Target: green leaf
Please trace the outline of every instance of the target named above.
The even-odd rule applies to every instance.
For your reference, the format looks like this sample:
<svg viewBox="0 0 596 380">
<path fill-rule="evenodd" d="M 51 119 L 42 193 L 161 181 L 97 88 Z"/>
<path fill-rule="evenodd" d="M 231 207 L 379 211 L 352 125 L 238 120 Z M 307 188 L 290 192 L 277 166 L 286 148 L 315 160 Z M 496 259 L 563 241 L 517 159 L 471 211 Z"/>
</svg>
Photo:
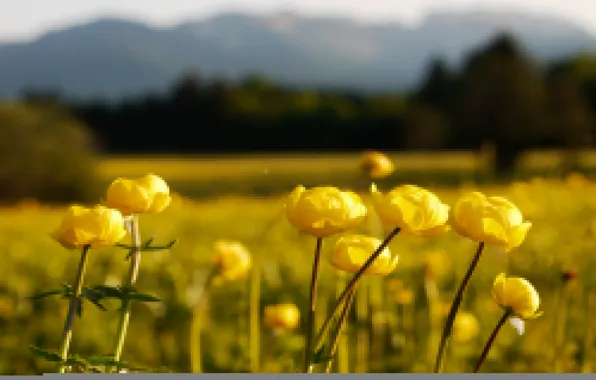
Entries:
<svg viewBox="0 0 596 380">
<path fill-rule="evenodd" d="M 95 296 L 98 296 L 94 299 L 114 298 L 121 299 L 122 297 L 122 292 L 120 287 L 104 285 L 96 285 L 91 288 L 91 290 Z"/>
<path fill-rule="evenodd" d="M 28 297 L 28 299 L 32 300 L 44 298 L 55 295 L 62 295 L 64 294 L 68 291 L 64 289 L 55 289 L 57 290 L 53 290 L 47 291 Z"/>
<path fill-rule="evenodd" d="M 126 255 L 126 259 L 129 259 L 133 252 L 138 251 L 142 252 L 155 251 L 160 251 L 169 249 L 178 241 L 175 239 L 165 245 L 161 246 L 151 246 L 154 239 L 150 237 L 146 242 L 142 244 L 138 247 L 128 245 L 120 243 L 118 243 L 114 246 L 128 250 L 130 252 Z"/>
<path fill-rule="evenodd" d="M 98 291 L 93 288 L 86 288 L 86 287 L 82 289 L 82 293 L 81 296 L 93 304 L 101 310 L 103 311 L 107 311 L 107 308 L 99 302 L 104 298 L 104 294 Z"/>
<path fill-rule="evenodd" d="M 152 242 L 153 242 L 154 238 L 152 237 L 150 237 L 146 242 L 142 244 L 142 248 L 146 248 L 150 247 Z"/>
<path fill-rule="evenodd" d="M 160 302 L 162 301 L 158 298 L 147 294 L 137 293 L 133 293 L 128 295 L 128 298 L 132 300 L 137 300 L 143 302 Z"/>
<path fill-rule="evenodd" d="M 62 360 L 60 356 L 57 353 L 48 351 L 36 346 L 30 345 L 29 348 L 35 355 L 45 359 L 46 360 L 52 362 L 61 362 Z"/>
</svg>

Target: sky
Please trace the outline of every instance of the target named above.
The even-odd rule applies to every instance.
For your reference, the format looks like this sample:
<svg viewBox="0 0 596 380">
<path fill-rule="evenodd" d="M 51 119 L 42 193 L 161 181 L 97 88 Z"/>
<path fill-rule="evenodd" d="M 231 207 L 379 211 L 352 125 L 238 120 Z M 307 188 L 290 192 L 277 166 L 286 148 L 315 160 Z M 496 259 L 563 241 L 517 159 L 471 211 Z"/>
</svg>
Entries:
<svg viewBox="0 0 596 380">
<path fill-rule="evenodd" d="M 0 41 L 24 41 L 33 39 L 50 30 L 88 21 L 98 17 L 113 16 L 135 19 L 151 25 L 166 27 L 188 20 L 208 17 L 226 11 L 240 11 L 259 14 L 286 11 L 292 11 L 303 15 L 322 16 L 346 16 L 366 22 L 387 21 L 397 21 L 409 24 L 417 24 L 428 12 L 451 10 L 515 10 L 557 16 L 570 20 L 596 36 L 596 0 L 387 0 L 0 0 Z"/>
</svg>

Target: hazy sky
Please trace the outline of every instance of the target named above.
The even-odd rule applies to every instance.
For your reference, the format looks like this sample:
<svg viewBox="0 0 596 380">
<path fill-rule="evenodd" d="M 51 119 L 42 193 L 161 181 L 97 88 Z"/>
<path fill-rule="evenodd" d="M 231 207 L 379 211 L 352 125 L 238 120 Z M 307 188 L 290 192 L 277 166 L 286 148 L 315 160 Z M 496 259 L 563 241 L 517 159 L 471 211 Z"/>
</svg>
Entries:
<svg viewBox="0 0 596 380">
<path fill-rule="evenodd" d="M 438 10 L 496 9 L 517 10 L 526 10 L 543 14 L 551 14 L 566 18 L 577 23 L 596 36 L 596 0 L 0 0 L 0 41 L 32 39 L 48 30 L 74 23 L 83 22 L 99 16 L 118 16 L 138 19 L 154 25 L 168 26 L 184 20 L 206 17 L 223 11 L 236 10 L 260 13 L 279 11 L 293 11 L 308 15 L 337 15 L 350 16 L 367 22 L 378 20 L 396 20 L 415 24 L 426 13 Z"/>
</svg>

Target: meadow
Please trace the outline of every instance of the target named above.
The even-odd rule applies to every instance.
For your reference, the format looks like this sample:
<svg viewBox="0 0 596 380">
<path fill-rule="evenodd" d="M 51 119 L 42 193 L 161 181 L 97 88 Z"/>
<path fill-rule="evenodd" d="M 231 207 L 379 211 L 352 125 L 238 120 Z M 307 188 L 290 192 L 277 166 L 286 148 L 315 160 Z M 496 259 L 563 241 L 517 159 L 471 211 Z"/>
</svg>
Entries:
<svg viewBox="0 0 596 380">
<path fill-rule="evenodd" d="M 358 188 L 367 203 L 369 181 L 359 176 L 357 155 L 335 156 L 302 156 L 221 158 L 110 158 L 99 165 L 100 174 L 107 184 L 117 176 L 139 176 L 151 171 L 164 177 L 176 195 L 170 207 L 158 215 L 142 215 L 140 225 L 142 240 L 152 236 L 157 243 L 178 239 L 169 251 L 144 252 L 137 288 L 162 300 L 156 303 L 134 303 L 123 359 L 136 365 L 189 373 L 189 333 L 198 287 L 213 265 L 213 243 L 220 239 L 241 241 L 251 252 L 255 265 L 248 280 L 219 284 L 212 290 L 203 320 L 202 348 L 203 372 L 299 372 L 304 343 L 300 329 L 277 335 L 260 322 L 257 336 L 249 340 L 251 299 L 249 293 L 250 285 L 261 288 L 256 308 L 262 312 L 266 305 L 286 302 L 295 303 L 306 316 L 314 239 L 296 231 L 282 214 L 286 195 L 295 185 L 334 185 Z M 514 202 L 533 225 L 523 245 L 509 253 L 487 247 L 468 289 L 461 308 L 477 316 L 480 329 L 470 341 L 449 344 L 444 372 L 470 372 L 483 346 L 502 313 L 491 298 L 491 285 L 499 272 L 528 278 L 540 293 L 543 316 L 527 322 L 525 334 L 521 336 L 509 325 L 504 326 L 483 367 L 483 372 L 593 372 L 596 361 L 594 333 L 596 308 L 596 241 L 596 184 L 578 173 L 554 179 L 526 175 L 524 180 L 489 185 L 475 184 L 484 169 L 478 156 L 466 153 L 445 155 L 391 155 L 397 167 L 395 175 L 377 182 L 383 191 L 405 181 L 427 186 L 449 205 L 462 193 L 475 188 L 491 195 L 502 195 Z M 396 271 L 385 277 L 364 277 L 333 369 L 340 372 L 431 372 L 445 313 L 477 245 L 451 231 L 441 236 L 425 238 L 398 235 L 389 246 L 400 257 Z M 30 352 L 29 345 L 57 350 L 68 301 L 55 297 L 30 301 L 29 295 L 60 287 L 61 282 L 73 282 L 79 254 L 64 249 L 47 235 L 58 225 L 64 208 L 27 202 L 0 210 L 0 247 L 4 252 L 0 275 L 0 374 L 33 374 L 53 371 L 55 367 Z M 85 303 L 83 317 L 75 322 L 72 352 L 83 355 L 111 352 L 114 344 L 118 304 L 106 302 L 107 312 Z M 92 251 L 86 284 L 120 284 L 129 267 L 123 250 L 108 248 Z M 317 308 L 318 326 L 347 278 L 323 260 Z M 552 153 L 531 153 L 522 161 L 527 173 L 555 173 L 560 158 Z M 356 231 L 367 235 L 379 228 L 373 213 Z M 323 255 L 327 258 L 338 235 L 324 240 Z M 577 273 L 577 277 L 565 282 L 564 273 Z M 582 162 L 589 166 L 592 154 L 586 154 Z"/>
</svg>

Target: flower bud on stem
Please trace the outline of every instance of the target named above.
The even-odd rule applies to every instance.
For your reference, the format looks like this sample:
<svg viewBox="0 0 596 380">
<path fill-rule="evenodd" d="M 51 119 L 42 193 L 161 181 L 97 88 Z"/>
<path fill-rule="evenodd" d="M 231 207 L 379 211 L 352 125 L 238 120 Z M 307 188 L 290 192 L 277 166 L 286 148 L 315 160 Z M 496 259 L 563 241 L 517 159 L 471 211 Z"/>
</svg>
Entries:
<svg viewBox="0 0 596 380">
<path fill-rule="evenodd" d="M 72 337 L 72 331 L 78 308 L 79 310 L 81 300 L 80 297 L 82 292 L 83 282 L 88 261 L 88 255 L 89 245 L 83 247 L 75 282 L 74 290 L 71 296 L 67 317 L 65 322 L 60 351 L 60 356 L 62 361 L 59 365 L 59 373 L 65 373 L 66 369 L 64 363 L 68 357 L 68 353 Z"/>
</svg>

